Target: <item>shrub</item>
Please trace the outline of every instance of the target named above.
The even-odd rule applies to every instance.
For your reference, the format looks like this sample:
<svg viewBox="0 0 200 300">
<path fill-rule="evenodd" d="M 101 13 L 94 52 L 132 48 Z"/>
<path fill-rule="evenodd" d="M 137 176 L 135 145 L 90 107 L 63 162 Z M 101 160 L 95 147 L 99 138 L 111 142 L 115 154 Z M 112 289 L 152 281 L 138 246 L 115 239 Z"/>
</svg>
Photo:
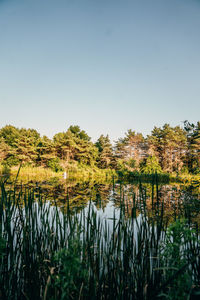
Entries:
<svg viewBox="0 0 200 300">
<path fill-rule="evenodd" d="M 19 159 L 13 156 L 11 156 L 7 158 L 4 162 L 4 164 L 5 164 L 11 167 L 12 166 L 16 166 L 20 163 Z"/>
<path fill-rule="evenodd" d="M 141 172 L 146 174 L 161 173 L 162 171 L 161 167 L 157 158 L 158 157 L 152 156 L 150 156 L 146 158 L 141 162 L 140 167 Z"/>
<path fill-rule="evenodd" d="M 64 170 L 63 169 L 61 165 L 60 166 L 60 162 L 58 158 L 52 158 L 47 162 L 47 166 L 55 172 L 59 172 Z"/>
</svg>

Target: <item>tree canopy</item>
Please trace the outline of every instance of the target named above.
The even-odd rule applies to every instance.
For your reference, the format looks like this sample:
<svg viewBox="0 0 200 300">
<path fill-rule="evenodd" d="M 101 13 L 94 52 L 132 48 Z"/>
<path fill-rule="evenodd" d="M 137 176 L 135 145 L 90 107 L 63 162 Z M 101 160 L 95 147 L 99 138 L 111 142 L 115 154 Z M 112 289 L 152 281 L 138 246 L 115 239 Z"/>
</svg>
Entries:
<svg viewBox="0 0 200 300">
<path fill-rule="evenodd" d="M 154 127 L 150 135 L 145 138 L 142 134 L 130 129 L 125 133 L 124 137 L 120 138 L 112 145 L 108 135 L 101 135 L 94 144 L 88 134 L 77 125 L 73 125 L 63 132 L 56 133 L 52 140 L 46 136 L 42 136 L 34 129 L 17 128 L 11 125 L 7 125 L 0 129 L 0 163 L 9 166 L 21 164 L 20 163 L 50 167 L 54 166 L 55 170 L 59 170 L 66 167 L 71 163 L 76 162 L 83 165 L 96 166 L 103 169 L 108 168 L 125 168 L 131 171 L 150 172 L 181 172 L 185 171 L 197 174 L 200 170 L 200 121 L 195 124 L 185 121 L 182 129 L 180 126 L 173 127 L 166 123 L 161 127 Z"/>
</svg>

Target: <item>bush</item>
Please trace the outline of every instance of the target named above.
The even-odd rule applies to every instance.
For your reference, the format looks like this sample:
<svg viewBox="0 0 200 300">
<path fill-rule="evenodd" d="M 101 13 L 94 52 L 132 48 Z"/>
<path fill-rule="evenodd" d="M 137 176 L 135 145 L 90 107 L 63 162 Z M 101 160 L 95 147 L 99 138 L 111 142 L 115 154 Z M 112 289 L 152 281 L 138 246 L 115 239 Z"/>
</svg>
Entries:
<svg viewBox="0 0 200 300">
<path fill-rule="evenodd" d="M 11 167 L 11 166 L 15 166 L 19 165 L 20 162 L 19 159 L 13 156 L 8 157 L 3 163 L 4 164 L 5 164 Z"/>
<path fill-rule="evenodd" d="M 60 166 L 60 162 L 58 158 L 53 158 L 49 160 L 48 159 L 47 165 L 49 168 L 55 172 L 59 172 L 64 170 L 63 169 L 61 165 Z"/>
<path fill-rule="evenodd" d="M 150 156 L 148 157 L 141 162 L 140 167 L 141 172 L 146 174 L 161 173 L 162 171 L 161 167 L 157 158 L 158 157 L 152 156 Z"/>
</svg>

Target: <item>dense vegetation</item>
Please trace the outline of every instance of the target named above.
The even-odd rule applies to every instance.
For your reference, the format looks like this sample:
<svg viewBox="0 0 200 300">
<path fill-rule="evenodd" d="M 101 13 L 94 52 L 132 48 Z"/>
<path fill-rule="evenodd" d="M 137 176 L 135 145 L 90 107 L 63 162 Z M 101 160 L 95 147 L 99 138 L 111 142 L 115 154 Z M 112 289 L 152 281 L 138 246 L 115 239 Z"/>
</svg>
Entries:
<svg viewBox="0 0 200 300">
<path fill-rule="evenodd" d="M 24 166 L 38 166 L 51 168 L 53 171 L 57 172 L 71 168 L 76 168 L 79 166 L 84 166 L 103 169 L 115 169 L 121 172 L 137 172 L 150 174 L 151 173 L 187 173 L 198 174 L 200 170 L 200 121 L 195 125 L 185 121 L 183 129 L 180 126 L 172 127 L 167 123 L 161 128 L 155 126 L 150 135 L 144 138 L 142 134 L 131 130 L 126 133 L 125 137 L 121 138 L 112 145 L 108 136 L 101 135 L 95 144 L 93 143 L 87 133 L 78 126 L 70 126 L 67 131 L 58 133 L 51 139 L 45 136 L 41 136 L 36 130 L 32 129 L 17 128 L 13 126 L 8 125 L 0 129 L 0 164 L 4 166 L 18 166 L 22 161 Z"/>
<path fill-rule="evenodd" d="M 94 144 L 87 133 L 78 126 L 70 126 L 66 132 L 58 133 L 51 139 L 41 135 L 34 129 L 21 129 L 8 125 L 0 129 L 0 169 L 3 174 L 0 179 L 0 299 L 116 299 L 196 299 L 200 292 L 200 251 L 199 218 L 200 205 L 199 196 L 199 183 L 196 179 L 200 170 L 200 121 L 195 125 L 186 121 L 183 129 L 179 126 L 173 127 L 167 124 L 160 128 L 155 127 L 145 139 L 142 134 L 130 130 L 112 146 L 108 136 L 101 135 Z M 189 186 L 184 183 L 184 192 L 176 197 L 174 193 L 175 187 L 168 192 L 169 184 L 160 187 L 169 180 L 169 175 L 177 180 L 182 176 L 193 178 Z M 59 180 L 64 170 L 75 173 L 76 182 Z M 88 173 L 88 187 L 80 190 L 79 175 Z M 91 169 L 99 176 L 99 180 L 105 180 L 107 185 L 92 180 Z M 20 178 L 22 169 L 32 181 Z M 40 178 L 47 177 L 49 181 L 38 182 L 38 173 Z M 114 175 L 117 170 L 119 180 L 116 185 Z M 15 176 L 10 178 L 10 169 Z M 103 211 L 108 207 L 108 215 Z"/>
<path fill-rule="evenodd" d="M 172 300 L 198 299 L 200 291 L 200 255 L 199 212 L 200 202 L 198 198 L 187 194 L 176 201 L 170 197 L 160 197 L 160 189 L 158 185 L 146 186 L 139 183 L 139 190 L 132 185 L 126 186 L 118 185 L 111 187 L 113 194 L 112 200 L 116 205 L 110 218 L 102 213 L 103 202 L 98 193 L 91 190 L 88 196 L 90 200 L 86 208 L 81 211 L 72 206 L 69 196 L 65 201 L 67 207 L 59 206 L 56 197 L 51 203 L 43 198 L 43 194 L 38 189 L 23 186 L 6 189 L 5 185 L 1 184 L 0 211 L 0 298 L 5 300 L 26 299 L 34 300 L 43 299 L 103 299 L 147 299 L 165 299 Z M 169 209 L 173 211 L 173 214 L 168 214 Z M 94 203 L 98 204 L 100 214 L 98 210 Z"/>
</svg>

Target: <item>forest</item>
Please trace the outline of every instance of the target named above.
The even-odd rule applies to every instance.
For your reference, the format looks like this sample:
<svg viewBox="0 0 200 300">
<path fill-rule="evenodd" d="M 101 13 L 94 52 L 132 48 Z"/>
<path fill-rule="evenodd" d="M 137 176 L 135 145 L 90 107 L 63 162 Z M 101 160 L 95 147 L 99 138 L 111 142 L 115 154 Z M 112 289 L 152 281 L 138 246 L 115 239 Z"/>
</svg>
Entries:
<svg viewBox="0 0 200 300">
<path fill-rule="evenodd" d="M 93 167 L 101 169 L 113 169 L 119 172 L 136 172 L 148 174 L 155 173 L 198 174 L 200 170 L 200 121 L 195 124 L 185 121 L 183 127 L 177 126 L 173 127 L 165 123 L 162 127 L 154 127 L 149 136 L 145 137 L 131 129 L 126 132 L 124 137 L 120 138 L 112 144 L 108 135 L 101 135 L 96 142 L 92 142 L 87 133 L 78 126 L 70 126 L 66 131 L 57 133 L 51 139 L 46 136 L 42 136 L 34 129 L 17 128 L 11 125 L 7 125 L 0 129 L 0 166 L 5 167 L 20 166 L 18 165 L 49 168 L 56 172 L 67 170 L 70 166 L 75 168 L 78 166 Z"/>
</svg>

